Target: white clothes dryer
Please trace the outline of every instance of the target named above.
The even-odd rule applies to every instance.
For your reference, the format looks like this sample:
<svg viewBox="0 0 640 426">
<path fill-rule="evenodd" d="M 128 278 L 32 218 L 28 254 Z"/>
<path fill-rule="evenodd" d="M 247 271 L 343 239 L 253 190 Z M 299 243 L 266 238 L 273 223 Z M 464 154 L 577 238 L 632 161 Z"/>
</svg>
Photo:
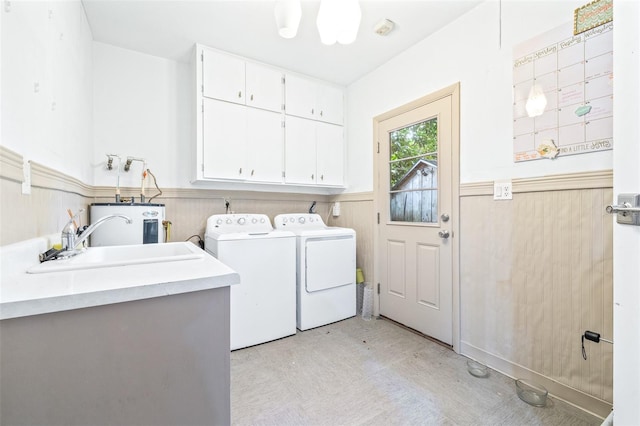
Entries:
<svg viewBox="0 0 640 426">
<path fill-rule="evenodd" d="M 353 229 L 326 226 L 319 214 L 301 213 L 299 214 L 281 214 L 274 218 L 275 229 L 291 231 L 297 236 L 297 249 L 296 253 L 297 311 L 296 320 L 298 329 L 306 330 L 355 316 L 356 312 L 356 288 L 355 284 L 356 264 L 356 235 Z"/>
<path fill-rule="evenodd" d="M 296 236 L 291 232 L 280 230 L 274 230 L 267 216 L 262 214 L 221 214 L 208 217 L 205 238 L 205 250 L 216 258 L 236 271 L 240 276 L 240 283 L 230 287 L 230 336 L 231 350 L 243 348 L 296 334 Z"/>
</svg>

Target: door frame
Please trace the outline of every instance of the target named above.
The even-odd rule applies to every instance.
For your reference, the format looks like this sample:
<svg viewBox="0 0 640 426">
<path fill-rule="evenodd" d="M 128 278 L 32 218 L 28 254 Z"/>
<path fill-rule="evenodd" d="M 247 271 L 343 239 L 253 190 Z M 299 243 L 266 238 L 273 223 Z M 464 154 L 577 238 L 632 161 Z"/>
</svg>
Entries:
<svg viewBox="0 0 640 426">
<path fill-rule="evenodd" d="M 380 190 L 380 182 L 379 151 L 378 144 L 380 140 L 378 130 L 380 122 L 449 96 L 451 97 L 451 130 L 452 180 L 451 184 L 452 192 L 452 206 L 450 226 L 452 233 L 451 243 L 452 247 L 452 337 L 453 349 L 456 353 L 460 353 L 460 267 L 460 235 L 459 230 L 460 216 L 460 199 L 459 195 L 460 189 L 460 84 L 459 82 L 384 113 L 373 118 L 373 168 L 374 176 L 373 201 L 374 205 L 373 216 L 373 221 L 375 228 L 373 239 L 373 257 L 377 261 L 380 251 L 378 220 L 378 207 L 382 197 L 387 195 Z M 380 296 L 377 289 L 374 293 L 374 313 L 377 317 L 380 313 Z M 379 262 L 374 261 L 374 282 L 379 289 L 380 277 Z"/>
</svg>

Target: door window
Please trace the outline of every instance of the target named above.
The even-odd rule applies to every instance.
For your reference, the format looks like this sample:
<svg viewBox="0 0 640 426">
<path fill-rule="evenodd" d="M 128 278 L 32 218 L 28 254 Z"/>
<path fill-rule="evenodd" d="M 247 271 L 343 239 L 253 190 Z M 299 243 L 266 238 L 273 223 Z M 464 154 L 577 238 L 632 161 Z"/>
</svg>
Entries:
<svg viewBox="0 0 640 426">
<path fill-rule="evenodd" d="M 438 119 L 434 117 L 422 122 L 398 129 L 389 132 L 389 193 L 390 221 L 397 222 L 438 223 Z"/>
</svg>

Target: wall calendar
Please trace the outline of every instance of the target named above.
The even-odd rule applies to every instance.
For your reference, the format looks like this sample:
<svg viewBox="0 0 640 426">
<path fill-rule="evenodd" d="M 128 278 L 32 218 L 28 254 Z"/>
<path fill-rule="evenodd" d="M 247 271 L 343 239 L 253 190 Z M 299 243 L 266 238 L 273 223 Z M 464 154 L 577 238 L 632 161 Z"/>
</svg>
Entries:
<svg viewBox="0 0 640 426">
<path fill-rule="evenodd" d="M 513 149 L 515 162 L 527 161 L 608 150 L 613 149 L 613 23 L 610 22 L 573 36 L 573 26 L 569 23 L 513 47 Z"/>
</svg>

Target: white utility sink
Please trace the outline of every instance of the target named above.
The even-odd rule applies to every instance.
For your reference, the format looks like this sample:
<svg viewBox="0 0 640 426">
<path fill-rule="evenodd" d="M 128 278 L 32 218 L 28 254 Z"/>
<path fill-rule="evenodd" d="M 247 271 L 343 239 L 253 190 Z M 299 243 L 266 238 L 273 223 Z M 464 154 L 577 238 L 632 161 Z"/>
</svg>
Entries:
<svg viewBox="0 0 640 426">
<path fill-rule="evenodd" d="M 27 273 L 33 274 L 75 270 L 155 263 L 200 259 L 207 254 L 190 242 L 173 242 L 171 243 L 94 247 L 87 248 L 81 253 L 67 259 L 50 260 L 27 269 Z"/>
</svg>

